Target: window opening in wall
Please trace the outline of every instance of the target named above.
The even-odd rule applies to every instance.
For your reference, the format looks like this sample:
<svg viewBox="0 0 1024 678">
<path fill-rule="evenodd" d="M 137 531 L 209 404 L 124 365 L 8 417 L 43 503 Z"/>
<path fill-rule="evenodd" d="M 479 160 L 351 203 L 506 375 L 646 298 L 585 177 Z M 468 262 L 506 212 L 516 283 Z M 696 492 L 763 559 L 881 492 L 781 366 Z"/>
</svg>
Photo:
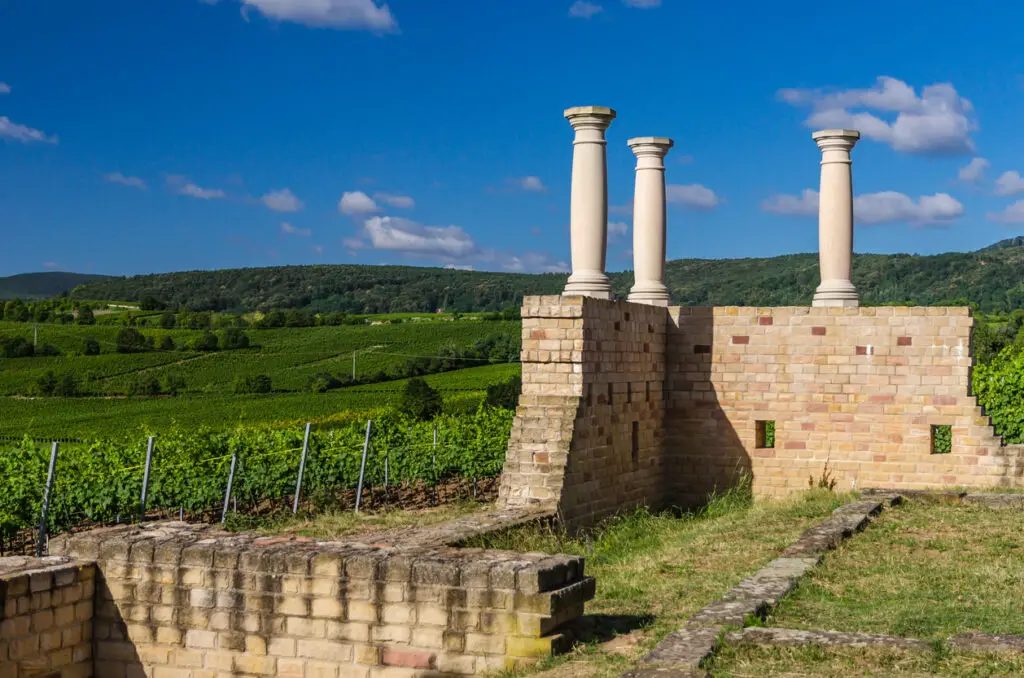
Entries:
<svg viewBox="0 0 1024 678">
<path fill-rule="evenodd" d="M 637 469 L 639 462 L 639 422 L 635 421 L 632 424 L 631 446 L 632 462 L 634 470 Z"/>
<path fill-rule="evenodd" d="M 756 423 L 756 448 L 761 449 L 773 449 L 775 446 L 775 421 L 771 420 L 758 420 Z"/>
<path fill-rule="evenodd" d="M 931 428 L 931 454 L 947 454 L 951 452 L 952 442 L 952 427 L 949 425 L 933 425 Z"/>
<path fill-rule="evenodd" d="M 593 402 L 593 385 L 588 383 L 586 391 L 586 406 L 588 407 L 592 406 Z"/>
<path fill-rule="evenodd" d="M 613 400 L 613 384 L 608 382 L 607 387 L 607 404 L 612 406 Z"/>
<path fill-rule="evenodd" d="M 651 391 L 650 386 L 650 382 L 645 382 L 645 401 L 649 402 L 650 400 L 650 393 Z"/>
<path fill-rule="evenodd" d="M 626 386 L 627 388 L 626 392 L 627 398 L 627 403 L 631 403 L 632 401 L 632 391 L 631 382 L 627 382 Z"/>
</svg>

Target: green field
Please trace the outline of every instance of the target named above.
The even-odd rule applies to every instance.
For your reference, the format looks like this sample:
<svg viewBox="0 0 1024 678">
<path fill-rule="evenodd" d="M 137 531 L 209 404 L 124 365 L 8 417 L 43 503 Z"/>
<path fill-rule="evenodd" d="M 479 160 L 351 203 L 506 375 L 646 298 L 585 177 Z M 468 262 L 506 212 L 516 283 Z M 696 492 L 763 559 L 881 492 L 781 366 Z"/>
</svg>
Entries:
<svg viewBox="0 0 1024 678">
<path fill-rule="evenodd" d="M 487 386 L 520 373 L 520 364 L 507 360 L 517 357 L 520 323 L 469 320 L 392 324 L 245 330 L 252 346 L 244 349 L 203 353 L 191 350 L 158 350 L 128 354 L 117 353 L 116 337 L 120 327 L 113 325 L 75 326 L 39 324 L 38 346 L 49 344 L 61 352 L 61 356 L 0 359 L 0 425 L 0 436 L 81 437 L 101 436 L 147 427 L 155 430 L 171 426 L 259 424 L 323 419 L 393 405 L 405 380 L 395 379 L 312 394 L 307 381 L 319 372 L 341 377 L 351 376 L 355 352 L 357 377 L 400 372 L 411 359 L 429 360 L 464 351 L 483 338 L 499 338 L 509 347 L 488 358 L 477 358 L 465 364 L 480 366 L 429 375 L 427 381 L 443 392 L 448 410 L 474 408 L 482 399 Z M 74 374 L 90 397 L 74 398 L 28 398 L 41 376 L 50 371 L 58 375 Z M 164 380 L 173 375 L 184 382 L 183 394 L 176 397 L 124 398 L 140 375 Z M 235 395 L 234 390 L 238 377 L 269 375 L 274 392 L 266 395 Z M 169 335 L 179 346 L 186 346 L 203 331 L 139 328 L 158 342 Z M 0 337 L 33 339 L 32 324 L 0 321 Z M 82 355 L 87 338 L 100 342 L 101 355 Z"/>
</svg>

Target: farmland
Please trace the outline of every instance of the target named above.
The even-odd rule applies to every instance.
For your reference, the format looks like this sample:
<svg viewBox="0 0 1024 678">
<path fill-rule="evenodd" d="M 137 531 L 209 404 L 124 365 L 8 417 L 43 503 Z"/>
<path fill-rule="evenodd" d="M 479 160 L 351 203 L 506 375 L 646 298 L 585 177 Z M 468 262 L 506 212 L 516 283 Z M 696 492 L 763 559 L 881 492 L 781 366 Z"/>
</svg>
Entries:
<svg viewBox="0 0 1024 678">
<path fill-rule="evenodd" d="M 406 380 L 399 379 L 413 361 L 427 374 L 427 382 L 442 392 L 448 411 L 473 410 L 481 401 L 486 387 L 518 374 L 519 323 L 467 319 L 461 320 L 247 330 L 249 348 L 201 352 L 190 348 L 204 330 L 139 328 L 157 346 L 167 337 L 180 349 L 124 353 L 117 352 L 118 325 L 101 322 L 91 326 L 39 324 L 38 346 L 51 345 L 60 355 L 0 359 L 0 432 L 5 437 L 102 437 L 126 431 L 157 430 L 173 426 L 201 426 L 224 427 L 336 418 L 345 414 L 386 407 L 395 401 Z M 40 379 L 48 373 L 74 376 L 87 396 L 76 398 L 31 398 Z M 164 381 L 173 376 L 182 386 L 177 396 L 124 398 L 140 376 Z M 321 393 L 310 392 L 309 382 L 314 376 L 326 374 L 346 380 L 352 376 L 354 353 L 357 378 L 371 383 L 333 388 Z M 259 375 L 271 378 L 271 394 L 235 394 L 236 380 Z M 32 324 L 0 321 L 0 338 L 34 339 Z M 457 358 L 483 339 L 490 354 L 474 358 Z M 99 344 L 100 355 L 82 355 L 89 339 Z"/>
</svg>

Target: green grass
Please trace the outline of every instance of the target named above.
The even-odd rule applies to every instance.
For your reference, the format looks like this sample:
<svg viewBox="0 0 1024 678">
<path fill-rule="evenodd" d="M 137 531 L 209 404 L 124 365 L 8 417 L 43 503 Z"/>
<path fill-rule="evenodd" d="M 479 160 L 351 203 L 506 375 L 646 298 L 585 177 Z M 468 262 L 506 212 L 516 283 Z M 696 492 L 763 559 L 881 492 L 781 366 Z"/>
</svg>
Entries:
<svg viewBox="0 0 1024 678">
<path fill-rule="evenodd" d="M 0 436 L 70 437 L 74 438 L 99 437 L 145 430 L 159 431 L 175 426 L 225 428 L 243 424 L 272 424 L 308 421 L 325 421 L 391 405 L 396 402 L 405 380 L 345 388 L 321 394 L 302 392 L 261 395 L 189 394 L 177 397 L 145 398 L 42 398 L 38 399 L 0 398 Z M 427 376 L 425 381 L 441 391 L 447 409 L 474 409 L 484 398 L 486 386 L 519 373 L 520 364 L 499 364 Z"/>
<path fill-rule="evenodd" d="M 995 655 L 951 652 L 941 649 L 929 652 L 915 652 L 890 649 L 864 648 L 825 648 L 815 647 L 781 648 L 726 645 L 715 655 L 709 668 L 712 678 L 795 678 L 857 676 L 882 678 L 892 676 L 947 676 L 959 678 L 1001 676 L 1019 676 L 1024 674 L 1024 657 L 1009 655 Z"/>
<path fill-rule="evenodd" d="M 915 501 L 886 512 L 867 530 L 825 557 L 824 564 L 812 572 L 793 595 L 785 599 L 769 620 L 770 626 L 871 632 L 928 639 L 973 631 L 988 633 L 1024 634 L 1024 610 L 1017 595 L 1024 583 L 1024 536 L 1021 532 L 1021 512 L 1012 510 L 994 510 L 976 506 Z"/>
<path fill-rule="evenodd" d="M 586 606 L 587 617 L 595 615 L 624 633 L 640 625 L 636 646 L 627 652 L 612 652 L 595 643 L 583 645 L 567 655 L 552 659 L 527 672 L 550 676 L 619 676 L 637 658 L 702 607 L 721 597 L 731 587 L 775 557 L 808 526 L 821 520 L 843 501 L 842 496 L 816 489 L 786 501 L 762 501 L 752 504 L 742 492 L 729 494 L 712 501 L 704 513 L 682 516 L 638 511 L 611 521 L 588 538 L 570 538 L 560 532 L 536 527 L 518 529 L 472 541 L 470 545 L 521 550 L 585 555 L 587 573 L 598 578 L 597 598 Z"/>
<path fill-rule="evenodd" d="M 427 509 L 411 510 L 388 510 L 372 513 L 366 511 L 357 514 L 352 511 L 334 511 L 310 517 L 286 515 L 276 517 L 270 521 L 260 518 L 247 521 L 237 514 L 232 514 L 234 523 L 228 526 L 232 529 L 243 530 L 255 529 L 266 535 L 294 535 L 318 539 L 335 539 L 370 533 L 376 533 L 411 528 L 420 528 L 434 525 L 461 517 L 493 509 L 493 504 L 462 502 Z"/>
</svg>

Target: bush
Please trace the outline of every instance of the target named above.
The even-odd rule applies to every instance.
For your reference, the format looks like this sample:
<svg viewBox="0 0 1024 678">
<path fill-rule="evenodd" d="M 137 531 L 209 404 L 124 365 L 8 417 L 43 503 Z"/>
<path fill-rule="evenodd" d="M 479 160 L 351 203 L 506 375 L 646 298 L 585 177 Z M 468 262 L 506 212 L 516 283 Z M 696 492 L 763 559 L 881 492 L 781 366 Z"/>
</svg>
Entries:
<svg viewBox="0 0 1024 678">
<path fill-rule="evenodd" d="M 328 373 L 321 372 L 310 377 L 307 382 L 308 390 L 315 393 L 323 393 L 342 386 L 342 382 L 339 379 Z"/>
<path fill-rule="evenodd" d="M 486 406 L 510 410 L 515 410 L 518 404 L 518 400 L 522 389 L 522 380 L 520 376 L 515 376 L 506 381 L 488 386 L 485 401 Z"/>
<path fill-rule="evenodd" d="M 155 396 L 163 394 L 162 387 L 158 378 L 154 375 L 139 375 L 136 379 L 131 382 L 128 389 L 127 395 L 131 397 L 136 396 Z"/>
<path fill-rule="evenodd" d="M 37 380 L 35 386 L 35 392 L 39 395 L 47 397 L 53 396 L 57 387 L 58 379 L 54 372 L 48 370 L 41 375 Z"/>
<path fill-rule="evenodd" d="M 22 338 L 4 339 L 0 338 L 0 354 L 5 358 L 13 358 L 32 357 L 35 353 L 35 349 L 32 343 Z"/>
<path fill-rule="evenodd" d="M 409 380 L 403 390 L 400 402 L 398 406 L 398 411 L 405 416 L 417 421 L 428 421 L 440 414 L 443 402 L 439 393 L 434 389 L 422 378 L 414 378 Z"/>
<path fill-rule="evenodd" d="M 236 394 L 263 394 L 272 392 L 272 382 L 270 377 L 266 375 L 251 375 L 237 378 L 235 382 L 234 390 Z"/>
<path fill-rule="evenodd" d="M 90 356 L 100 355 L 101 351 L 101 347 L 98 341 L 92 338 L 87 338 L 84 343 L 83 355 Z"/>
<path fill-rule="evenodd" d="M 163 351 L 174 351 L 177 347 L 173 339 L 169 336 L 164 336 L 161 340 L 159 344 L 159 349 Z"/>
<path fill-rule="evenodd" d="M 51 357 L 60 356 L 61 352 L 57 348 L 50 344 L 44 344 L 40 350 L 36 352 L 36 355 L 44 357 Z"/>
<path fill-rule="evenodd" d="M 220 347 L 225 350 L 232 350 L 249 348 L 249 338 L 241 329 L 234 327 L 229 327 L 222 332 L 220 343 Z"/>
<path fill-rule="evenodd" d="M 177 395 L 181 392 L 184 391 L 186 386 L 183 377 L 175 373 L 170 373 L 164 377 L 162 388 L 163 392 L 170 395 Z"/>
<path fill-rule="evenodd" d="M 116 339 L 117 353 L 134 353 L 145 352 L 147 349 L 147 344 L 145 336 L 135 328 L 125 327 L 118 331 Z"/>
<path fill-rule="evenodd" d="M 211 351 L 217 351 L 219 347 L 219 342 L 217 336 L 210 331 L 206 331 L 201 335 L 193 340 L 192 346 L 193 350 L 206 352 Z"/>
<path fill-rule="evenodd" d="M 75 397 L 81 395 L 81 391 L 78 379 L 71 373 L 65 374 L 58 377 L 53 371 L 47 371 L 37 379 L 35 387 L 35 392 L 39 395 L 46 397 Z"/>
</svg>

